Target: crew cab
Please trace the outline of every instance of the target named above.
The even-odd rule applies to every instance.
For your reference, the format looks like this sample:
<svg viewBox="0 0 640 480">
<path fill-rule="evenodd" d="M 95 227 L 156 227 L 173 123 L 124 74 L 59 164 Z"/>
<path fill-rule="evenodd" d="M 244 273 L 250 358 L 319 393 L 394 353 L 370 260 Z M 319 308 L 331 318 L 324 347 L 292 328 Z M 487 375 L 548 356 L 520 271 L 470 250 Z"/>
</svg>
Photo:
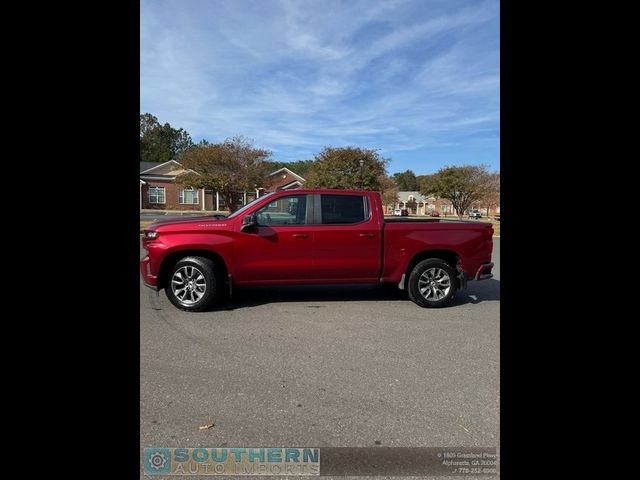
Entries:
<svg viewBox="0 0 640 480">
<path fill-rule="evenodd" d="M 142 244 L 147 254 L 139 263 L 144 284 L 157 291 L 164 289 L 168 298 L 176 307 L 188 311 L 203 311 L 221 302 L 224 292 L 231 292 L 235 286 L 346 284 L 394 284 L 406 291 L 413 302 L 422 307 L 439 307 L 449 304 L 457 290 L 465 289 L 468 280 L 484 280 L 492 277 L 492 224 L 464 221 L 449 221 L 427 217 L 423 219 L 385 218 L 380 193 L 352 190 L 298 189 L 272 193 L 262 196 L 223 219 L 206 216 L 168 220 L 152 224 L 143 231 Z"/>
</svg>

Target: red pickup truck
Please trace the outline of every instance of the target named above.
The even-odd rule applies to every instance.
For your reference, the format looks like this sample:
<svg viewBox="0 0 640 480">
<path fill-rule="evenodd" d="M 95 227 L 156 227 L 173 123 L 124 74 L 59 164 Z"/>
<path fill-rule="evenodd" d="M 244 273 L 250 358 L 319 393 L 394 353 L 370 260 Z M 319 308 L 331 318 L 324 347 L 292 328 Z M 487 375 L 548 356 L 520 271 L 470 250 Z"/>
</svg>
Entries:
<svg viewBox="0 0 640 480">
<path fill-rule="evenodd" d="M 139 263 L 144 284 L 156 290 L 164 289 L 169 300 L 178 308 L 189 311 L 200 311 L 210 308 L 221 300 L 222 294 L 236 286 L 311 284 L 367 284 L 390 283 L 407 290 L 409 298 L 421 307 L 440 307 L 450 302 L 457 290 L 466 288 L 467 280 L 492 278 L 493 227 L 488 223 L 451 221 L 429 218 L 418 220 L 401 217 L 385 219 L 380 194 L 370 191 L 299 189 L 267 194 L 246 205 L 225 219 L 203 216 L 154 223 L 144 230 L 142 244 L 148 253 Z"/>
</svg>

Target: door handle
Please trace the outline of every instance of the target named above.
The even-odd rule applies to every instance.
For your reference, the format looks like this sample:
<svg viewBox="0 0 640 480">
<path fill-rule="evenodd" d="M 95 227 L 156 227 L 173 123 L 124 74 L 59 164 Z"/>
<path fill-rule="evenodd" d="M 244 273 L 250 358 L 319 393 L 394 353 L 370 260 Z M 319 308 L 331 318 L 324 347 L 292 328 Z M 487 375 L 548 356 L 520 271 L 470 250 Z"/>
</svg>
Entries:
<svg viewBox="0 0 640 480">
<path fill-rule="evenodd" d="M 308 238 L 309 235 L 307 234 L 292 234 L 292 237 L 295 238 L 300 238 L 304 239 Z"/>
<path fill-rule="evenodd" d="M 358 235 L 361 237 L 372 238 L 376 237 L 375 236 L 375 234 L 371 233 L 362 233 Z"/>
</svg>

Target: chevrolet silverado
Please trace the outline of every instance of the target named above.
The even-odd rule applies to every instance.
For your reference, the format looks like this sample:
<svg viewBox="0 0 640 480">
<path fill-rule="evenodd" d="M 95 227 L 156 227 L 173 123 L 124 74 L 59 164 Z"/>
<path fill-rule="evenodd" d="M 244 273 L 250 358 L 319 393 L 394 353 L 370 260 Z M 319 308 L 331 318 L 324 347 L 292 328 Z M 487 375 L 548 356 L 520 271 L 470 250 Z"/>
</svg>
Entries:
<svg viewBox="0 0 640 480">
<path fill-rule="evenodd" d="M 493 227 L 488 223 L 443 220 L 438 218 L 393 217 L 385 219 L 380 193 L 352 190 L 299 189 L 268 193 L 222 219 L 211 216 L 191 217 L 154 223 L 144 230 L 142 244 L 147 254 L 139 263 L 145 285 L 157 291 L 163 289 L 174 306 L 187 311 L 203 311 L 219 303 L 225 292 L 231 292 L 234 286 L 346 284 L 394 284 L 406 291 L 413 302 L 422 307 L 440 307 L 449 303 L 457 291 L 466 288 L 467 280 L 484 280 L 492 277 Z"/>
</svg>

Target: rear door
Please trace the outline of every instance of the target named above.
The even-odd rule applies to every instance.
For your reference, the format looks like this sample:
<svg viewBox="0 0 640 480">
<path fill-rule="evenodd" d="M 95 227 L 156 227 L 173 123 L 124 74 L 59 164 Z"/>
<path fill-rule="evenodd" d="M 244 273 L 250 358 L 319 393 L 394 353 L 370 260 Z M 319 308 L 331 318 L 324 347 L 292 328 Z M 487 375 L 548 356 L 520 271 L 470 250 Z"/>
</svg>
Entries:
<svg viewBox="0 0 640 480">
<path fill-rule="evenodd" d="M 379 278 L 381 266 L 381 227 L 379 223 L 380 212 L 372 212 L 366 195 L 344 193 L 346 194 L 328 194 L 314 195 L 314 244 L 313 275 L 315 280 L 331 282 L 375 283 Z"/>
</svg>

